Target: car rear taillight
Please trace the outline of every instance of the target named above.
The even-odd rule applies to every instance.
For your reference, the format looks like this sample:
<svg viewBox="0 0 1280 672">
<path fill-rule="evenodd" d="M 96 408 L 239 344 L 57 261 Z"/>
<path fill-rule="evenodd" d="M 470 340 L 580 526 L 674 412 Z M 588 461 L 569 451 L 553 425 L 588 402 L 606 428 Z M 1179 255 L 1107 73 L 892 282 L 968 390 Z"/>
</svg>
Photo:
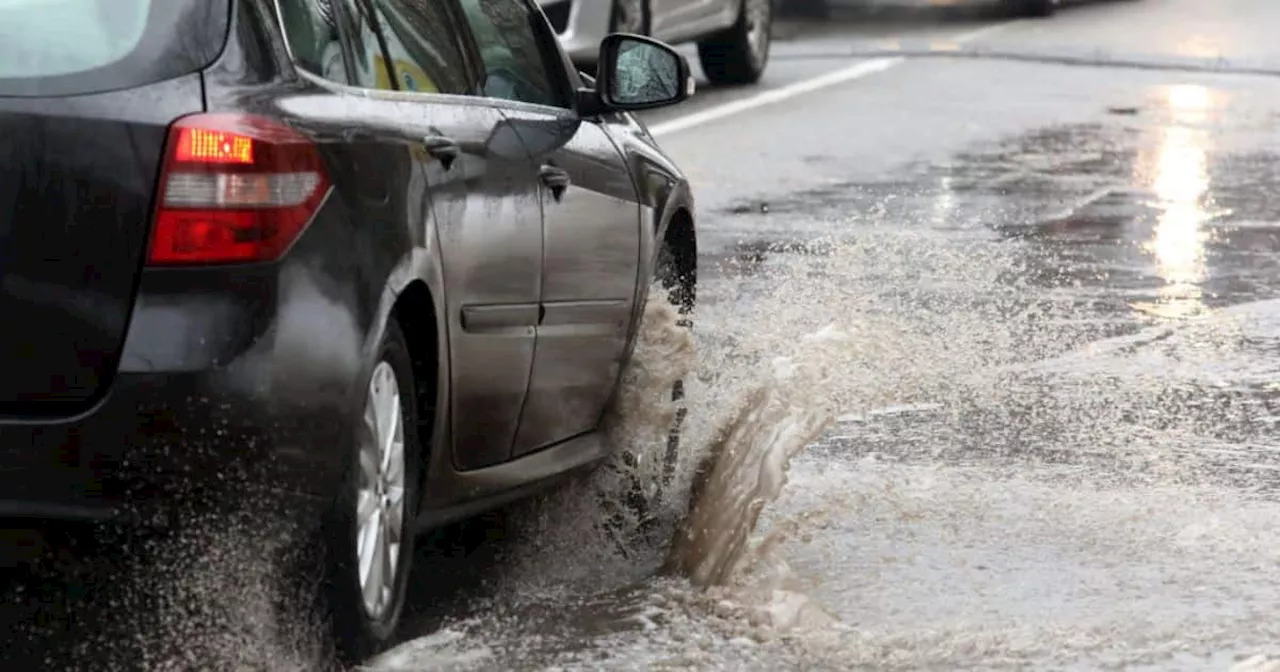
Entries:
<svg viewBox="0 0 1280 672">
<path fill-rule="evenodd" d="M 171 126 L 148 254 L 148 264 L 168 266 L 272 261 L 278 259 L 303 232 L 331 187 L 316 144 L 279 121 L 254 115 L 234 114 L 199 114 L 180 119 Z"/>
</svg>

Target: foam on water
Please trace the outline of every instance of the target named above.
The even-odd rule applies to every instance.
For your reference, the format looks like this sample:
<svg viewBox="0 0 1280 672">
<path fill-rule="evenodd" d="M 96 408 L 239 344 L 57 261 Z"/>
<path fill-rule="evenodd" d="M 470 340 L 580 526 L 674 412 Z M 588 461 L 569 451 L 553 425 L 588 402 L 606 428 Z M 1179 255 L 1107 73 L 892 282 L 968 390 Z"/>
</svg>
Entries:
<svg viewBox="0 0 1280 672">
<path fill-rule="evenodd" d="M 1027 469 L 888 464 L 868 459 L 845 465 L 815 458 L 801 459 L 769 525 L 784 523 L 796 512 L 835 508 L 841 515 L 826 517 L 785 550 L 796 577 L 816 600 L 850 626 L 833 642 L 807 648 L 814 659 L 891 669 L 1050 667 L 1157 664 L 1175 654 L 1195 657 L 1200 664 L 1170 665 L 1164 669 L 1218 669 L 1203 663 L 1226 645 L 1246 651 L 1280 636 L 1280 627 L 1264 615 L 1280 594 L 1272 578 L 1278 539 L 1271 523 L 1280 512 L 1276 503 L 1253 500 L 1231 489 L 1176 485 L 1106 486 L 1083 483 L 1071 467 Z"/>
</svg>

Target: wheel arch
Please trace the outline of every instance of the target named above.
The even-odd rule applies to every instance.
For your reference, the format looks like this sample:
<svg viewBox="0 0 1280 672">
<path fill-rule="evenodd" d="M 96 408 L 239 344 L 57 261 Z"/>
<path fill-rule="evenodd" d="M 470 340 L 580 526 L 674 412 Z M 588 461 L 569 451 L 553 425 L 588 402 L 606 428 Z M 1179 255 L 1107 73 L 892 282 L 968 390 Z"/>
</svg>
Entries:
<svg viewBox="0 0 1280 672">
<path fill-rule="evenodd" d="M 419 493 L 425 488 L 429 464 L 434 450 L 438 419 L 437 410 L 441 404 L 442 387 L 440 376 L 442 359 L 440 326 L 436 301 L 426 282 L 418 279 L 409 282 L 397 295 L 388 319 L 394 319 L 404 334 L 408 345 L 415 388 L 420 456 L 418 461 L 423 467 L 418 475 Z"/>
<path fill-rule="evenodd" d="M 691 208 L 680 204 L 674 210 L 659 242 L 658 260 L 662 260 L 664 252 L 669 253 L 674 273 L 672 277 L 660 279 L 673 290 L 672 302 L 679 306 L 681 313 L 688 313 L 692 311 L 696 300 L 697 268 L 698 251 L 694 218 Z M 655 261 L 655 275 L 665 272 L 660 261 Z"/>
<path fill-rule="evenodd" d="M 646 233 L 642 245 L 642 264 L 636 288 L 635 300 L 625 353 L 618 368 L 617 377 L 606 408 L 612 408 L 621 389 L 621 384 L 627 366 L 633 356 L 650 289 L 656 278 L 657 267 L 664 249 L 670 244 L 678 245 L 677 264 L 687 264 L 679 277 L 685 282 L 683 295 L 693 299 L 696 288 L 696 268 L 697 260 L 696 229 L 693 202 L 686 183 L 682 179 L 669 194 L 665 206 L 655 212 L 654 225 L 652 229 L 645 228 Z M 682 314 L 693 308 L 691 301 L 686 308 L 682 301 Z"/>
<path fill-rule="evenodd" d="M 420 515 L 430 483 L 446 469 L 450 451 L 438 449 L 450 442 L 449 427 L 450 364 L 443 263 L 438 254 L 434 230 L 428 229 L 425 245 L 408 251 L 388 273 L 366 337 L 364 360 L 369 361 L 382 339 L 389 324 L 397 323 L 409 344 L 418 405 L 420 451 L 419 498 L 412 505 L 413 515 Z M 366 370 L 361 376 L 365 381 L 370 372 Z"/>
</svg>

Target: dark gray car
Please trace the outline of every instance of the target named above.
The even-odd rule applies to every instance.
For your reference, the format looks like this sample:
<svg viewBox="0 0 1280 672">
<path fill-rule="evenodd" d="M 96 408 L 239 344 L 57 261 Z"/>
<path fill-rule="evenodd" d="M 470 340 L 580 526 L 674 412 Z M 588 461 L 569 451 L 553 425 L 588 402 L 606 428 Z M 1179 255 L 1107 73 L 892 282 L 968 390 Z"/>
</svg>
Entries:
<svg viewBox="0 0 1280 672">
<path fill-rule="evenodd" d="M 322 524 L 327 545 L 331 611 L 343 650 L 357 658 L 390 642 L 400 617 L 415 533 L 511 500 L 610 453 L 598 433 L 633 346 L 641 311 L 654 277 L 683 310 L 691 309 L 696 256 L 693 201 L 686 179 L 627 111 L 676 104 L 692 91 L 688 63 L 669 47 L 643 37 L 610 36 L 601 47 L 600 91 L 578 76 L 533 0 L 8 0 L 0 9 L 0 185 L 0 360 L 0 516 L 49 520 L 143 519 L 176 503 L 245 501 L 252 492 L 286 493 L 287 505 L 269 512 Z"/>
</svg>

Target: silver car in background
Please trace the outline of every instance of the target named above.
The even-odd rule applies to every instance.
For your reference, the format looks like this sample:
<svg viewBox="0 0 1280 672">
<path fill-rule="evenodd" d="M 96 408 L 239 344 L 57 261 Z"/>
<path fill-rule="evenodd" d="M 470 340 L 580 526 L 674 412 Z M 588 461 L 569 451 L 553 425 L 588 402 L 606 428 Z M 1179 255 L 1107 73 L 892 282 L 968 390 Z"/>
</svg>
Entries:
<svg viewBox="0 0 1280 672">
<path fill-rule="evenodd" d="M 772 0 L 537 0 L 570 57 L 582 67 L 593 68 L 601 40 L 610 33 L 631 33 L 650 36 L 672 44 L 697 41 L 700 64 L 708 80 L 714 84 L 752 84 L 759 80 L 768 62 L 773 14 Z"/>
</svg>

